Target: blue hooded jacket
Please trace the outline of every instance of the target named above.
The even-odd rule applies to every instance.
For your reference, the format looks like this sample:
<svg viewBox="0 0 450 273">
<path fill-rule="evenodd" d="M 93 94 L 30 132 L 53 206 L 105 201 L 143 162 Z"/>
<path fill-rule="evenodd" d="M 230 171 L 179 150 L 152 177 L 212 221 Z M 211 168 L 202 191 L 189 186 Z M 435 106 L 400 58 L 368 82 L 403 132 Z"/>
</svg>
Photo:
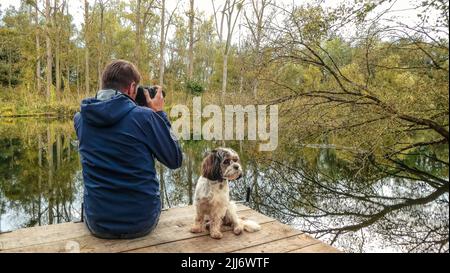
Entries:
<svg viewBox="0 0 450 273">
<path fill-rule="evenodd" d="M 91 228 L 99 233 L 114 234 L 134 234 L 142 232 L 152 227 L 158 219 L 161 208 L 159 185 L 155 168 L 155 158 L 166 166 L 172 169 L 180 168 L 182 161 L 182 152 L 178 142 L 171 131 L 171 126 L 166 114 L 162 112 L 155 112 L 149 108 L 137 106 L 134 101 L 127 96 L 121 93 L 104 100 L 90 98 L 83 100 L 81 106 L 81 112 L 76 114 L 74 118 L 74 123 L 79 143 L 84 183 L 84 203 L 85 215 Z"/>
</svg>

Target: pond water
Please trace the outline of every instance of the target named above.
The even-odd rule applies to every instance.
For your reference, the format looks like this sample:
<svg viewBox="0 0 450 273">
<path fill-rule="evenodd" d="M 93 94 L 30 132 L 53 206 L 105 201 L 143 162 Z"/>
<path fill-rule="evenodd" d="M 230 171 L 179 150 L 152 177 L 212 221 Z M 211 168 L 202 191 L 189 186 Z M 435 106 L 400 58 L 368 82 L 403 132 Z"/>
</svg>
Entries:
<svg viewBox="0 0 450 273">
<path fill-rule="evenodd" d="M 438 193 L 427 183 L 394 177 L 378 172 L 376 168 L 354 169 L 354 163 L 342 156 L 331 146 L 324 145 L 312 146 L 297 145 L 294 141 L 279 146 L 274 153 L 258 153 L 256 143 L 240 141 L 225 143 L 240 153 L 245 173 L 242 180 L 231 183 L 231 196 L 236 201 L 245 199 L 247 188 L 251 187 L 250 207 L 265 214 L 302 230 L 345 251 L 366 252 L 448 252 L 449 224 L 449 199 L 448 190 Z M 83 185 L 76 138 L 71 120 L 31 119 L 0 119 L 0 233 L 26 227 L 80 220 Z M 210 141 L 184 141 L 182 145 L 184 156 L 183 167 L 172 172 L 161 165 L 157 166 L 160 177 L 163 206 L 167 208 L 192 204 L 192 196 L 203 156 L 207 150 L 224 144 Z M 448 168 L 434 164 L 430 167 L 425 159 L 418 157 L 416 162 L 448 180 Z"/>
</svg>

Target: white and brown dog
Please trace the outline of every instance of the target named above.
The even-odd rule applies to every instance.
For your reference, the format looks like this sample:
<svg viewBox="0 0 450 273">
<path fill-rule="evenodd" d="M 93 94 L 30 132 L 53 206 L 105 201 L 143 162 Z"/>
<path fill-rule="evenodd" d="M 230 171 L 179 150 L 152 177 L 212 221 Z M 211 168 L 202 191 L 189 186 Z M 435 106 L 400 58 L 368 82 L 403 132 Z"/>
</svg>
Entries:
<svg viewBox="0 0 450 273">
<path fill-rule="evenodd" d="M 194 198 L 194 204 L 196 208 L 196 213 L 195 222 L 190 232 L 199 233 L 204 231 L 205 225 L 205 217 L 209 218 L 209 228 L 211 237 L 217 239 L 222 238 L 221 228 L 223 224 L 232 226 L 234 234 L 239 235 L 244 229 L 248 232 L 254 232 L 261 229 L 260 225 L 253 221 L 240 219 L 237 214 L 235 203 L 229 200 L 229 188 L 228 181 L 239 179 L 242 175 L 242 169 L 238 155 L 234 150 L 227 148 L 217 148 L 209 153 L 204 159 L 202 165 L 202 174 L 199 179 L 196 186 Z"/>
</svg>

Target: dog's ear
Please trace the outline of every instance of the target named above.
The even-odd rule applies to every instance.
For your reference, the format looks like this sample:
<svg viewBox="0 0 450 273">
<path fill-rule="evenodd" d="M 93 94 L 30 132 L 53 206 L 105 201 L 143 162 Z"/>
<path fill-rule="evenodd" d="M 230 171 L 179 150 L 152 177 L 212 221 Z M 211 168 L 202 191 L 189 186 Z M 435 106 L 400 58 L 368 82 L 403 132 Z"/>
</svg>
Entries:
<svg viewBox="0 0 450 273">
<path fill-rule="evenodd" d="M 214 181 L 222 179 L 220 164 L 221 160 L 217 150 L 213 150 L 205 157 L 202 163 L 202 176 L 210 180 Z"/>
</svg>

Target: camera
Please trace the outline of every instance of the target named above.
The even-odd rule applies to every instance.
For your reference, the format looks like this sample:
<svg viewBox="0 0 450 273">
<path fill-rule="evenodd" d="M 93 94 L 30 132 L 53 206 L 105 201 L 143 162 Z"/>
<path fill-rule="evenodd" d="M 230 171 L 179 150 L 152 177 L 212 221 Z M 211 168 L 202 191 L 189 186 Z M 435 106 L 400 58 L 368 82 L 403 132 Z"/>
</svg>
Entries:
<svg viewBox="0 0 450 273">
<path fill-rule="evenodd" d="M 136 104 L 140 106 L 147 106 L 146 98 L 145 97 L 144 90 L 147 90 L 149 93 L 150 98 L 152 99 L 156 96 L 157 92 L 157 87 L 155 86 L 140 86 L 137 88 L 137 92 L 135 100 Z M 165 93 L 163 89 L 162 93 L 164 98 L 166 95 Z"/>
</svg>

